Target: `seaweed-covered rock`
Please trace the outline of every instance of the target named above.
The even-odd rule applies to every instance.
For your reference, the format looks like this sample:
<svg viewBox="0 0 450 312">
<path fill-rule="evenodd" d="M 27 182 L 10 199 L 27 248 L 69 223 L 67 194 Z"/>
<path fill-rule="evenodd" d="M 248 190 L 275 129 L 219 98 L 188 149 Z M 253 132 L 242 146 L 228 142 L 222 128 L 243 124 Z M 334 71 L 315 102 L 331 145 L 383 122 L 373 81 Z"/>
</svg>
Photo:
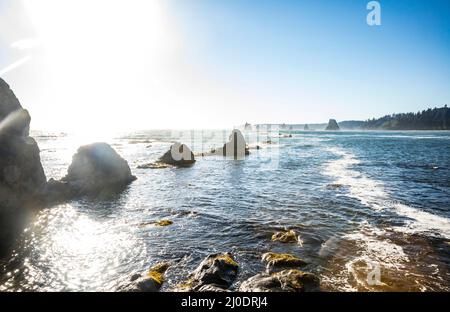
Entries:
<svg viewBox="0 0 450 312">
<path fill-rule="evenodd" d="M 139 275 L 134 275 L 131 280 L 131 283 L 127 286 L 121 289 L 122 291 L 131 292 L 155 292 L 159 291 L 161 287 L 164 282 L 164 275 L 166 271 L 170 266 L 170 264 L 166 262 L 160 262 L 153 266 L 145 276 Z"/>
<path fill-rule="evenodd" d="M 181 167 L 185 166 L 189 166 L 193 165 L 196 161 L 194 155 L 190 149 L 184 144 L 178 143 L 174 143 L 170 148 L 159 160 L 160 163 Z"/>
<path fill-rule="evenodd" d="M 294 243 L 298 242 L 298 237 L 295 231 L 294 230 L 291 230 L 287 231 L 283 231 L 277 232 L 272 235 L 272 241 L 277 241 L 285 243 Z"/>
<path fill-rule="evenodd" d="M 286 270 L 271 274 L 263 273 L 256 275 L 245 281 L 240 285 L 239 291 L 244 292 L 298 292 L 319 290 L 319 280 L 316 275 L 298 270 L 292 270 Z"/>
<path fill-rule="evenodd" d="M 290 254 L 286 254 L 269 252 L 262 255 L 262 261 L 267 263 L 268 270 L 269 269 L 271 269 L 275 267 L 298 267 L 306 265 L 307 263 L 303 260 Z"/>
<path fill-rule="evenodd" d="M 0 256 L 10 248 L 15 238 L 23 229 L 33 209 L 41 206 L 41 195 L 46 185 L 46 177 L 40 159 L 40 151 L 34 139 L 29 136 L 30 118 L 29 112 L 23 109 L 15 95 L 6 82 L 0 79 Z"/>
<path fill-rule="evenodd" d="M 237 276 L 238 270 L 238 264 L 230 253 L 225 253 L 221 254 L 213 254 L 204 259 L 191 275 L 187 282 L 179 285 L 178 290 L 185 291 L 219 291 L 220 289 L 225 290 L 230 287 Z"/>
</svg>

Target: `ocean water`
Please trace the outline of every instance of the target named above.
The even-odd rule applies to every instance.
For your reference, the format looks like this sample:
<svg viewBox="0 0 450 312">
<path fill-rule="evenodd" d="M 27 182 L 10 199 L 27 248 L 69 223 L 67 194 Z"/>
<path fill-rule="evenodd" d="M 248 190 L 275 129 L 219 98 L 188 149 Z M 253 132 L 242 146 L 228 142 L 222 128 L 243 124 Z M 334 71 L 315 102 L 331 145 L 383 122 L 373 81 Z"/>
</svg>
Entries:
<svg viewBox="0 0 450 312">
<path fill-rule="evenodd" d="M 111 144 L 129 163 L 133 173 L 139 178 L 122 193 L 108 197 L 79 199 L 38 212 L 22 236 L 9 260 L 1 265 L 0 290 L 45 291 L 113 291 L 127 283 L 133 274 L 146 272 L 151 265 L 159 261 L 174 261 L 161 291 L 171 291 L 210 253 L 232 251 L 241 267 L 234 289 L 244 280 L 265 270 L 260 256 L 267 251 L 293 253 L 309 263 L 303 270 L 319 274 L 323 291 L 450 291 L 450 132 L 317 132 L 291 131 L 292 138 L 278 135 L 278 131 L 244 133 L 252 148 L 259 144 L 244 161 L 214 156 L 197 157 L 197 163 L 191 168 L 137 169 L 139 165 L 154 161 L 165 152 L 174 141 L 181 141 L 192 147 L 194 152 L 206 151 L 226 142 L 228 131 L 151 131 L 116 135 L 102 140 Z M 78 146 L 90 142 L 88 137 L 34 132 L 41 150 L 41 157 L 48 178 L 62 178 Z M 270 241 L 274 231 L 292 229 L 301 237 L 298 244 L 286 244 Z M 154 227 L 151 222 L 169 218 L 174 224 L 167 227 Z"/>
</svg>

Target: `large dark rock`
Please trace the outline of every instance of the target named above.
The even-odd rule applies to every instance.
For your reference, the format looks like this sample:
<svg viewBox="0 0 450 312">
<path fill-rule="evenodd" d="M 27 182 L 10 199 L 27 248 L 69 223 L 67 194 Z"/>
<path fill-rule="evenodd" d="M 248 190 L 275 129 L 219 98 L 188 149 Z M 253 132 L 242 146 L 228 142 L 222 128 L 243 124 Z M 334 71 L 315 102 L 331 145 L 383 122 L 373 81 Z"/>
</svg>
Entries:
<svg viewBox="0 0 450 312">
<path fill-rule="evenodd" d="M 177 290 L 186 291 L 226 291 L 231 285 L 237 276 L 238 270 L 238 264 L 230 253 L 225 253 L 221 254 L 213 254 L 204 259 L 193 273 L 187 282 L 180 285 Z"/>
<path fill-rule="evenodd" d="M 325 130 L 330 131 L 335 131 L 340 130 L 340 128 L 336 120 L 334 119 L 330 119 L 328 124 Z"/>
<path fill-rule="evenodd" d="M 169 165 L 176 166 L 180 167 L 193 165 L 196 161 L 194 155 L 190 149 L 185 144 L 175 143 L 170 148 L 159 160 L 160 163 L 168 164 Z"/>
<path fill-rule="evenodd" d="M 284 270 L 273 274 L 263 273 L 256 275 L 245 281 L 240 285 L 239 291 L 244 292 L 293 292 L 314 291 L 319 290 L 319 280 L 316 275 L 298 270 L 293 269 L 291 270 Z"/>
<path fill-rule="evenodd" d="M 16 237 L 23 229 L 29 216 L 33 213 L 33 209 L 41 206 L 40 195 L 46 186 L 46 177 L 40 161 L 40 151 L 34 139 L 29 137 L 30 117 L 29 113 L 23 109 L 15 95 L 4 81 L 0 78 L 0 256 L 6 252 Z"/>
<path fill-rule="evenodd" d="M 69 166 L 67 175 L 60 181 L 49 180 L 48 191 L 48 197 L 55 199 L 66 199 L 79 196 L 88 195 L 96 195 L 104 193 L 114 193 L 137 179 L 132 174 L 129 166 L 126 160 L 121 157 L 111 146 L 105 143 L 95 143 L 93 144 L 80 147 L 77 152 L 73 157 L 71 165 Z"/>
</svg>

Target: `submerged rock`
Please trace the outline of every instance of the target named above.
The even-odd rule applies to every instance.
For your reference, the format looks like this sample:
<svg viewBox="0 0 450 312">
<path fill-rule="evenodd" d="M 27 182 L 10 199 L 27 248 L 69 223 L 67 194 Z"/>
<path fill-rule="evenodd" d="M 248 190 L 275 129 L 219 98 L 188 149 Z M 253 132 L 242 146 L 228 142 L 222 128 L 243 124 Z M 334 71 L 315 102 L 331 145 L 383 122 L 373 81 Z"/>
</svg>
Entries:
<svg viewBox="0 0 450 312">
<path fill-rule="evenodd" d="M 164 169 L 171 168 L 174 166 L 158 162 L 154 162 L 156 163 L 152 163 L 141 165 L 140 165 L 136 168 L 141 169 Z"/>
<path fill-rule="evenodd" d="M 293 270 L 285 270 L 272 274 L 262 273 L 252 277 L 241 284 L 239 291 L 244 292 L 294 292 L 313 291 L 319 289 L 319 278 L 314 274 L 292 269 Z"/>
<path fill-rule="evenodd" d="M 159 160 L 159 163 L 171 165 L 180 167 L 193 165 L 196 161 L 194 155 L 190 149 L 185 144 L 175 143 L 170 148 Z"/>
<path fill-rule="evenodd" d="M 145 276 L 139 275 L 135 275 L 132 277 L 130 285 L 127 286 L 121 289 L 122 291 L 131 292 L 155 292 L 159 291 L 164 282 L 164 275 L 166 271 L 170 266 L 170 263 L 164 262 L 160 262 L 153 266 Z"/>
<path fill-rule="evenodd" d="M 27 220 L 33 209 L 41 206 L 41 195 L 46 185 L 46 177 L 40 159 L 40 151 L 35 140 L 29 136 L 29 131 L 31 118 L 28 111 L 24 110 L 8 84 L 0 78 L 0 257 L 11 247 L 13 241 L 26 225 Z"/>
<path fill-rule="evenodd" d="M 306 265 L 307 263 L 303 260 L 290 254 L 283 254 L 277 253 L 269 252 L 262 255 L 262 261 L 267 263 L 267 269 L 271 269 L 275 267 L 298 267 Z"/>
<path fill-rule="evenodd" d="M 105 143 L 95 143 L 93 144 L 80 147 L 77 152 L 73 157 L 71 165 L 69 166 L 67 175 L 59 181 L 50 180 L 47 186 L 46 195 L 48 201 L 51 202 L 71 199 L 79 196 L 90 195 L 94 195 L 98 196 L 116 193 L 120 191 L 137 178 L 131 174 L 132 173 L 126 160 L 121 157 L 111 146 Z"/>
<path fill-rule="evenodd" d="M 295 231 L 293 230 L 288 230 L 290 231 L 277 232 L 272 235 L 272 241 L 277 241 L 285 243 L 295 243 L 299 241 L 298 237 Z"/>
<path fill-rule="evenodd" d="M 173 223 L 173 221 L 169 220 L 161 220 L 154 223 L 157 226 L 163 227 L 172 225 Z"/>
<path fill-rule="evenodd" d="M 330 119 L 328 124 L 325 130 L 329 131 L 333 131 L 340 130 L 340 128 L 336 120 L 334 119 Z"/>
<path fill-rule="evenodd" d="M 224 253 L 222 254 L 213 254 L 204 259 L 191 275 L 187 282 L 183 283 L 178 286 L 178 291 L 224 291 L 229 288 L 237 276 L 239 266 L 230 253 Z"/>
</svg>

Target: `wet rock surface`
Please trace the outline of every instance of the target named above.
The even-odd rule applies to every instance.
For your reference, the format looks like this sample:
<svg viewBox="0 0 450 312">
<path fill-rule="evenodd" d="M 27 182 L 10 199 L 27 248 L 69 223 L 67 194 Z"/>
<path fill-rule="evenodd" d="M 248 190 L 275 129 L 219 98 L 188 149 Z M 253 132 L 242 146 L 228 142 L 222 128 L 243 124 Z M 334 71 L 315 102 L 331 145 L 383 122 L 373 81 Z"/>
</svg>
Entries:
<svg viewBox="0 0 450 312">
<path fill-rule="evenodd" d="M 272 235 L 272 241 L 276 241 L 284 243 L 297 243 L 299 240 L 298 236 L 294 230 L 289 230 L 287 231 L 283 231 L 277 232 Z"/>
<path fill-rule="evenodd" d="M 303 266 L 307 264 L 304 260 L 290 254 L 278 253 L 269 252 L 262 255 L 262 261 L 266 263 L 269 270 L 271 270 L 277 267 L 299 267 Z"/>
<path fill-rule="evenodd" d="M 314 274 L 293 269 L 289 270 L 285 270 L 271 274 L 265 273 L 258 274 L 243 282 L 238 291 L 245 292 L 292 292 L 315 291 L 319 290 L 319 278 Z"/>
<path fill-rule="evenodd" d="M 164 282 L 164 275 L 167 270 L 170 266 L 170 263 L 166 262 L 160 262 L 150 268 L 149 272 L 144 276 L 139 274 L 132 276 L 130 284 L 122 288 L 121 291 L 130 292 L 155 292 L 159 291 Z"/>
<path fill-rule="evenodd" d="M 226 291 L 232 284 L 237 277 L 238 269 L 238 264 L 230 253 L 225 253 L 221 254 L 213 254 L 204 259 L 191 275 L 188 281 L 178 286 L 177 290 L 180 291 Z"/>
</svg>

